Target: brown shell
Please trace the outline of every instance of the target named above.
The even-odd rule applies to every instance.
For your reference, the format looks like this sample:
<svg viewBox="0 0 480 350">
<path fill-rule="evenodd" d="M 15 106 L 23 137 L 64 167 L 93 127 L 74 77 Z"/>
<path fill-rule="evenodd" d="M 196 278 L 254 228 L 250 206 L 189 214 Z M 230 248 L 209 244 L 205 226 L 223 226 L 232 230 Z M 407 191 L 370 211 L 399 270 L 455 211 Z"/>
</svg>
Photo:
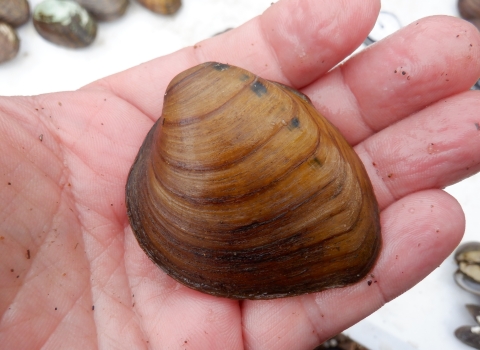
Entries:
<svg viewBox="0 0 480 350">
<path fill-rule="evenodd" d="M 79 4 L 83 6 L 96 20 L 101 21 L 110 21 L 118 18 L 123 16 L 129 4 L 129 0 L 76 0 Z"/>
<path fill-rule="evenodd" d="M 367 274 L 376 260 L 381 244 L 378 207 L 371 184 L 361 161 L 336 128 L 316 111 L 306 96 L 286 86 L 262 79 L 243 69 L 221 63 L 204 63 L 177 75 L 169 85 L 165 94 L 163 113 L 148 134 L 131 169 L 126 188 L 127 210 L 131 225 L 140 245 L 151 259 L 176 280 L 192 288 L 209 294 L 236 299 L 267 299 L 315 292 L 356 282 Z"/>
<path fill-rule="evenodd" d="M 458 7 L 461 17 L 467 20 L 477 27 L 478 30 L 480 30 L 480 0 L 458 0 Z"/>
<path fill-rule="evenodd" d="M 30 14 L 30 9 L 29 4 L 27 0 L 0 0 L 0 21 L 3 21 L 15 27 L 19 26 L 27 22 L 29 18 Z"/>
<path fill-rule="evenodd" d="M 458 7 L 461 17 L 465 19 L 476 19 L 474 18 L 480 19 L 480 0 L 459 0 L 458 3 Z"/>
<path fill-rule="evenodd" d="M 69 0 L 45 0 L 36 6 L 33 12 L 33 21 L 36 31 L 46 40 L 58 45 L 73 48 L 82 48 L 91 45 L 96 38 L 97 30 L 97 24 L 90 14 L 80 5 L 77 2 Z M 64 10 L 68 7 L 68 11 Z"/>
<path fill-rule="evenodd" d="M 170 15 L 168 14 L 173 14 L 178 11 L 181 6 L 181 0 L 138 0 L 136 1 L 146 8 L 153 12 L 163 14 Z"/>
<path fill-rule="evenodd" d="M 0 63 L 8 61 L 14 58 L 18 54 L 20 43 L 16 32 L 12 26 L 6 23 L 0 22 Z"/>
</svg>

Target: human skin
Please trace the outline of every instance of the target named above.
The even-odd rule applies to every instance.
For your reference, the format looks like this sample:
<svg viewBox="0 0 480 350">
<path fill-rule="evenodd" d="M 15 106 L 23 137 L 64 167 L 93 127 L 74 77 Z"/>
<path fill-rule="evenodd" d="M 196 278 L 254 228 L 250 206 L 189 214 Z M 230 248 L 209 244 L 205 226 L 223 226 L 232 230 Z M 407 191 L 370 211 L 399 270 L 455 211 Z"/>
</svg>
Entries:
<svg viewBox="0 0 480 350">
<path fill-rule="evenodd" d="M 66 348 L 71 349 L 143 349 L 310 349 L 359 321 L 422 280 L 449 255 L 461 239 L 465 225 L 463 212 L 457 201 L 441 189 L 480 171 L 480 93 L 468 90 L 480 76 L 480 34 L 471 24 L 456 18 L 440 16 L 421 19 L 363 51 L 341 65 L 336 65 L 360 45 L 373 26 L 381 4 L 376 0 L 281 0 L 267 9 L 265 13 L 234 30 L 96 82 L 75 91 L 27 97 L 0 97 L 0 296 L 0 343 L 4 349 Z M 318 110 L 337 126 L 361 158 L 372 181 L 381 211 L 383 247 L 371 276 L 351 286 L 295 297 L 265 301 L 234 301 L 200 293 L 177 283 L 152 263 L 140 249 L 129 226 L 125 206 L 124 189 L 128 171 L 148 130 L 161 114 L 164 90 L 177 73 L 204 61 L 217 61 L 240 66 L 265 78 L 293 86 L 309 96 Z"/>
</svg>

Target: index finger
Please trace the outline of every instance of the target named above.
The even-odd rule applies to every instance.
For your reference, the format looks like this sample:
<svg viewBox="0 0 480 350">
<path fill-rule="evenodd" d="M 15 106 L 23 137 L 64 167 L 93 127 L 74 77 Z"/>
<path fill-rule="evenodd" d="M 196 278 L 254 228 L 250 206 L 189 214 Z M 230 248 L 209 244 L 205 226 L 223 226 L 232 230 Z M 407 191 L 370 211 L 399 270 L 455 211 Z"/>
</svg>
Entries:
<svg viewBox="0 0 480 350">
<path fill-rule="evenodd" d="M 181 71 L 206 61 L 217 61 L 242 67 L 268 79 L 301 88 L 317 79 L 333 67 L 359 46 L 373 26 L 380 7 L 379 0 L 357 1 L 347 0 L 331 2 L 326 2 L 311 0 L 283 0 L 274 4 L 262 14 L 238 28 L 216 37 L 211 38 L 167 56 L 161 57 L 123 72 L 100 80 L 83 88 L 109 90 L 134 106 L 153 120 L 159 119 L 163 102 L 163 94 L 170 80 Z"/>
</svg>

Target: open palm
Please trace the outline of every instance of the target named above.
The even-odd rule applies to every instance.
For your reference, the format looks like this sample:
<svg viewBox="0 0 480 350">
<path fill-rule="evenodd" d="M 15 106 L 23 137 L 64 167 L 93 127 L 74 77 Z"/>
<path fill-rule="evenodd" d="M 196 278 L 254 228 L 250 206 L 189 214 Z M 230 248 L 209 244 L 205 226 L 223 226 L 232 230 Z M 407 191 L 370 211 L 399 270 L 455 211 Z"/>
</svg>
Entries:
<svg viewBox="0 0 480 350">
<path fill-rule="evenodd" d="M 331 70 L 363 41 L 375 21 L 379 8 L 379 0 L 313 1 L 283 0 L 273 5 L 261 16 L 235 30 L 97 82 L 76 91 L 30 97 L 0 98 L 0 345 L 14 349 L 59 348 L 256 349 L 309 349 L 368 315 L 418 282 L 442 262 L 460 240 L 464 229 L 463 212 L 456 201 L 440 189 L 480 170 L 480 94 L 467 90 L 480 75 L 480 34 L 470 24 L 450 17 L 432 17 L 416 22 Z M 303 296 L 267 301 L 234 301 L 202 294 L 180 285 L 155 266 L 138 247 L 126 217 L 124 188 L 129 168 L 149 128 L 161 114 L 163 94 L 169 81 L 181 71 L 204 61 L 225 62 L 245 68 L 265 78 L 296 87 L 308 95 L 319 110 L 338 127 L 359 154 L 371 178 L 381 210 L 383 250 L 371 276 L 353 286 Z"/>
</svg>

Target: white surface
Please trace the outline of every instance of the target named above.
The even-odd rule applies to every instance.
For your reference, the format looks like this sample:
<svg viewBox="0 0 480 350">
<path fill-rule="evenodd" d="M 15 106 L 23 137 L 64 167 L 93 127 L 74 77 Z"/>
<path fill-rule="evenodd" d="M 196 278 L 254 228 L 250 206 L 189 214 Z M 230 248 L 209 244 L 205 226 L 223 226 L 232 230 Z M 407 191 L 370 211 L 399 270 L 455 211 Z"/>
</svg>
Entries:
<svg viewBox="0 0 480 350">
<path fill-rule="evenodd" d="M 80 50 L 65 49 L 46 42 L 36 33 L 31 22 L 18 29 L 22 47 L 16 60 L 0 65 L 0 95 L 26 95 L 76 89 L 92 81 L 195 43 L 227 28 L 236 26 L 261 13 L 273 0 L 183 0 L 183 6 L 179 13 L 171 18 L 150 13 L 135 3 L 131 4 L 124 17 L 111 23 L 100 23 L 97 40 L 91 47 Z M 463 291 L 453 282 L 454 263 L 451 256 L 435 271 L 417 286 L 347 331 L 350 335 L 373 350 L 448 349 L 469 349 L 454 338 L 453 332 L 459 326 L 474 323 L 463 305 L 467 303 L 479 303 L 480 299 Z M 457 15 L 456 0 L 383 0 L 381 9 L 396 13 L 401 23 L 405 25 L 419 18 L 436 14 Z M 480 205 L 480 176 L 475 176 L 447 189 L 461 202 L 466 213 L 467 228 L 464 240 L 479 240 L 480 218 L 476 210 Z M 40 0 L 31 0 L 32 9 Z"/>
<path fill-rule="evenodd" d="M 272 0 L 183 0 L 183 5 L 178 13 L 171 17 L 159 15 L 150 12 L 132 0 L 124 17 L 112 22 L 99 24 L 96 41 L 88 48 L 74 50 L 57 46 L 46 41 L 37 34 L 31 21 L 18 29 L 18 35 L 21 41 L 21 47 L 18 56 L 13 60 L 0 65 L 0 95 L 8 96 L 15 95 L 30 95 L 57 91 L 74 90 L 97 79 L 126 69 L 157 57 L 168 54 L 207 38 L 228 28 L 236 27 L 262 12 L 271 5 Z M 29 0 L 32 9 L 42 0 Z"/>
</svg>

